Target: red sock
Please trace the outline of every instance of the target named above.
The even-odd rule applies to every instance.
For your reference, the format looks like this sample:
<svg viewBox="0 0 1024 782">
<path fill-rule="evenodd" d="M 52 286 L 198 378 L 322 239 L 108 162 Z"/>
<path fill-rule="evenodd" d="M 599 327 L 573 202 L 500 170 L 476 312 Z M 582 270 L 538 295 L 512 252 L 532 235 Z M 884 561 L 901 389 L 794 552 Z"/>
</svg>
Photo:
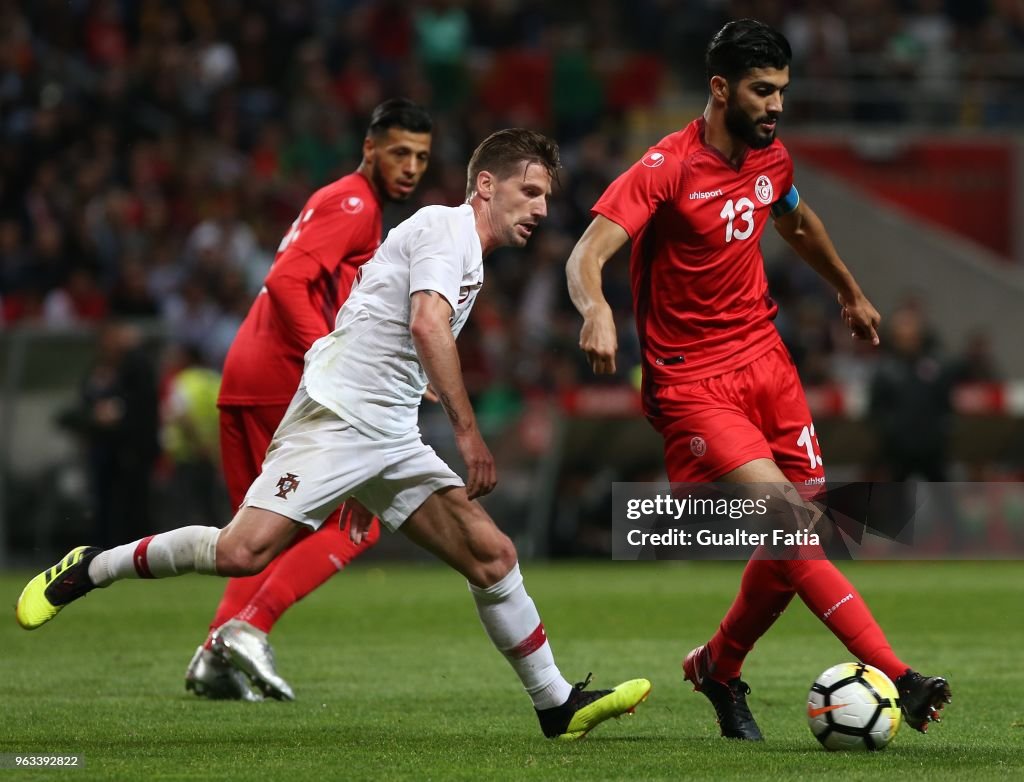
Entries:
<svg viewBox="0 0 1024 782">
<path fill-rule="evenodd" d="M 360 554 L 376 543 L 380 535 L 379 522 L 374 521 L 367 539 L 357 546 L 350 540 L 347 528 L 342 531 L 332 517 L 316 532 L 297 542 L 275 559 L 273 571 L 259 589 L 237 613 L 237 617 L 268 633 L 282 614 L 290 607 L 326 581 Z"/>
<path fill-rule="evenodd" d="M 712 675 L 714 679 L 725 682 L 738 677 L 744 660 L 758 639 L 767 631 L 788 605 L 794 593 L 777 561 L 761 557 L 762 553 L 759 549 L 747 564 L 743 574 L 739 591 L 732 605 L 708 645 L 709 657 L 713 664 Z"/>
<path fill-rule="evenodd" d="M 213 632 L 218 628 L 237 614 L 253 597 L 260 589 L 276 568 L 281 556 L 280 554 L 261 572 L 253 576 L 230 578 L 209 628 L 210 632 L 205 643 L 206 648 L 210 647 Z"/>
<path fill-rule="evenodd" d="M 908 666 L 895 655 L 885 635 L 856 589 L 829 560 L 822 558 L 781 561 L 777 564 L 784 566 L 790 583 L 807 606 L 846 647 L 855 658 L 879 669 L 893 680 L 907 671 Z"/>
<path fill-rule="evenodd" d="M 285 552 L 281 552 L 263 571 L 253 576 L 230 578 L 210 626 L 210 631 L 205 644 L 206 648 L 210 647 L 213 632 L 227 621 L 233 618 L 249 603 L 275 571 Z M 289 549 L 313 533 L 305 527 L 296 536 L 289 545 Z"/>
</svg>

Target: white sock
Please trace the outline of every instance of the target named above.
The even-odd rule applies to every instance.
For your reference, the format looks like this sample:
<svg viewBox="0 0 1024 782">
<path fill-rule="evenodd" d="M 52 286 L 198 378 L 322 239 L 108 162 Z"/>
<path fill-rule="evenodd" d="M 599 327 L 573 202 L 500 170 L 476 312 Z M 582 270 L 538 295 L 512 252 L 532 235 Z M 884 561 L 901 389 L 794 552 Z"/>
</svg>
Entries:
<svg viewBox="0 0 1024 782">
<path fill-rule="evenodd" d="M 127 578 L 160 578 L 174 576 L 189 572 L 217 575 L 215 564 L 217 540 L 221 531 L 219 528 L 194 525 L 147 537 L 135 542 L 102 551 L 89 563 L 89 577 L 97 587 L 105 587 L 115 581 Z"/>
<path fill-rule="evenodd" d="M 536 709 L 546 709 L 562 705 L 568 698 L 572 688 L 562 675 L 557 667 L 535 604 L 525 590 L 518 562 L 503 579 L 487 589 L 469 585 L 486 632 L 498 650 L 504 654 L 520 678 Z"/>
</svg>

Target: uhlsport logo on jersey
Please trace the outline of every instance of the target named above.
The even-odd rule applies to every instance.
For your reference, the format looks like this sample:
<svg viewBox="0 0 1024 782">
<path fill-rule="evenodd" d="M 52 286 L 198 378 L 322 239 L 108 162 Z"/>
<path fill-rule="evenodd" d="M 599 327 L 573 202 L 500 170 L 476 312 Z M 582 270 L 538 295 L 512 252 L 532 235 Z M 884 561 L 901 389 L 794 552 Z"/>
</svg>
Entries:
<svg viewBox="0 0 1024 782">
<path fill-rule="evenodd" d="M 663 153 L 656 151 L 651 151 L 644 156 L 641 161 L 644 166 L 651 168 L 656 168 L 662 165 L 665 161 L 665 156 Z"/>
<path fill-rule="evenodd" d="M 772 203 L 774 199 L 773 197 L 774 193 L 772 183 L 768 176 L 764 175 L 760 175 L 757 179 L 755 185 L 755 195 L 760 202 L 767 205 Z"/>
<path fill-rule="evenodd" d="M 344 199 L 341 203 L 342 210 L 350 214 L 356 214 L 362 211 L 364 207 L 364 203 L 362 199 L 356 196 L 351 196 Z"/>
<path fill-rule="evenodd" d="M 702 457 L 707 452 L 707 444 L 704 438 L 700 436 L 694 436 L 690 442 L 690 449 L 694 456 L 698 458 Z"/>
<path fill-rule="evenodd" d="M 279 490 L 275 496 L 285 499 L 287 499 L 289 494 L 293 492 L 299 487 L 300 483 L 297 475 L 289 472 L 279 478 L 277 485 Z"/>
</svg>

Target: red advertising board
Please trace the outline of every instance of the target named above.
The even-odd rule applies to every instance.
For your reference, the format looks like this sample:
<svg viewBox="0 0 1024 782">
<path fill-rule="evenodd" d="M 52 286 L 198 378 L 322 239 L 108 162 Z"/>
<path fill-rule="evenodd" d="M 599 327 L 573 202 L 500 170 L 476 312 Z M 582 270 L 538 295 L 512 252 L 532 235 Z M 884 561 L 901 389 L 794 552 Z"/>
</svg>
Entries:
<svg viewBox="0 0 1024 782">
<path fill-rule="evenodd" d="M 902 139 L 872 137 L 841 139 L 787 136 L 784 142 L 795 156 L 925 220 L 974 240 L 1009 260 L 1013 258 L 1014 170 L 1015 151 L 1012 144 L 1004 140 Z"/>
</svg>

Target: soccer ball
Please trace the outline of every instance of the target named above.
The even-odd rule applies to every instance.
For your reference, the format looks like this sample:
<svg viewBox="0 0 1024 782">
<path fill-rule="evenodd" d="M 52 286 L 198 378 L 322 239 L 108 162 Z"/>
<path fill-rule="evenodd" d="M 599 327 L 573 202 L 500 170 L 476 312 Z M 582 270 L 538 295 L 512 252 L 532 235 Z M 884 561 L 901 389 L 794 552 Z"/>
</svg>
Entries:
<svg viewBox="0 0 1024 782">
<path fill-rule="evenodd" d="M 827 750 L 879 750 L 885 747 L 897 733 L 902 718 L 897 689 L 890 679 L 878 669 L 861 663 L 844 663 L 832 667 L 821 674 L 813 684 L 809 693 L 807 710 L 809 727 L 817 739 Z"/>
</svg>

